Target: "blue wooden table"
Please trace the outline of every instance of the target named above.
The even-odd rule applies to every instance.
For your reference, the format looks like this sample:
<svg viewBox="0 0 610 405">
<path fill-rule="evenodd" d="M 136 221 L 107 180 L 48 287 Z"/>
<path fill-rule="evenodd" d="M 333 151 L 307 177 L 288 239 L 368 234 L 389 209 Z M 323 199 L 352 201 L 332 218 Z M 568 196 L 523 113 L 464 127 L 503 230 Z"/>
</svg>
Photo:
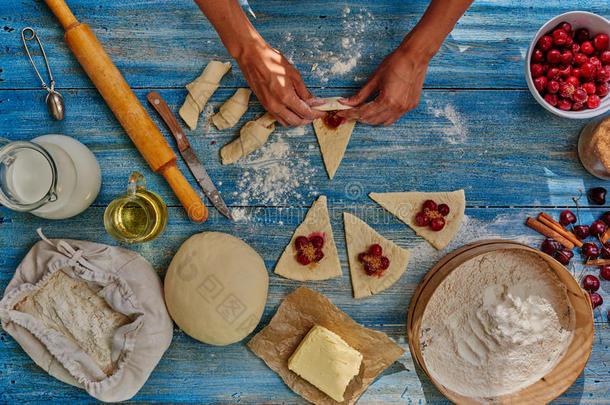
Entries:
<svg viewBox="0 0 610 405">
<path fill-rule="evenodd" d="M 261 114 L 263 108 L 253 99 L 247 113 L 234 129 L 220 132 L 205 124 L 203 116 L 198 129 L 186 134 L 238 220 L 232 223 L 211 209 L 208 221 L 201 225 L 191 223 L 164 180 L 151 172 L 63 42 L 63 31 L 41 0 L 2 0 L 0 7 L 0 137 L 23 141 L 48 132 L 70 135 L 87 145 L 100 161 L 104 183 L 95 204 L 78 217 L 54 222 L 2 209 L 0 223 L 0 292 L 8 284 L 18 263 L 38 238 L 35 231 L 40 226 L 48 237 L 81 238 L 115 245 L 103 228 L 102 217 L 107 204 L 124 191 L 128 175 L 135 170 L 145 173 L 149 188 L 159 193 L 169 205 L 169 226 L 160 239 L 132 247 L 151 262 L 162 278 L 178 246 L 194 233 L 211 230 L 227 232 L 243 239 L 261 253 L 270 272 L 269 299 L 258 330 L 268 323 L 282 298 L 302 284 L 281 278 L 271 273 L 276 261 L 317 194 L 327 195 L 344 276 L 306 285 L 322 293 L 362 325 L 385 332 L 406 349 L 405 320 L 410 299 L 421 278 L 438 259 L 456 247 L 484 238 L 506 238 L 538 246 L 543 238 L 523 225 L 525 218 L 543 210 L 555 216 L 568 206 L 579 188 L 610 185 L 590 176 L 580 165 L 576 151 L 578 135 L 585 122 L 558 118 L 537 105 L 526 87 L 522 68 L 528 44 L 539 27 L 552 16 L 575 9 L 584 9 L 609 17 L 610 9 L 606 0 L 521 1 L 477 0 L 456 27 L 430 65 L 420 105 L 390 128 L 357 125 L 343 160 L 332 182 L 327 177 L 312 128 L 278 128 L 265 148 L 232 166 L 220 165 L 218 149 L 235 137 L 243 123 Z M 427 6 L 427 0 L 342 1 L 251 0 L 256 28 L 298 68 L 311 90 L 318 96 L 352 95 L 417 21 Z M 69 4 L 78 19 L 90 25 L 143 104 L 149 90 L 157 89 L 176 113 L 185 96 L 184 85 L 196 78 L 211 59 L 230 60 L 213 29 L 191 0 L 112 1 L 70 0 Z M 173 343 L 134 402 L 253 403 L 303 403 L 242 343 L 216 348 L 196 341 L 176 328 Z M 356 213 L 383 235 L 413 252 L 409 268 L 399 282 L 385 292 L 363 300 L 352 299 L 341 216 L 342 211 Z M 458 239 L 439 253 L 367 197 L 368 192 L 453 190 L 466 189 L 468 215 Z M 92 401 L 85 392 L 56 381 L 35 365 L 9 335 L 0 331 L 0 403 Z M 595 315 L 596 336 L 591 358 L 583 374 L 556 403 L 608 403 L 610 399 L 610 332 L 606 318 L 610 300 L 610 281 L 601 281 L 605 305 Z M 414 365 L 408 351 L 361 396 L 360 403 L 441 403 L 447 401 Z M 68 110 L 64 121 L 50 121 L 39 83 L 25 55 L 19 33 L 24 26 L 34 27 L 42 39 Z M 215 109 L 239 87 L 247 86 L 238 68 L 233 68 L 209 103 Z M 604 209 L 585 206 L 580 215 L 589 223 Z"/>
</svg>

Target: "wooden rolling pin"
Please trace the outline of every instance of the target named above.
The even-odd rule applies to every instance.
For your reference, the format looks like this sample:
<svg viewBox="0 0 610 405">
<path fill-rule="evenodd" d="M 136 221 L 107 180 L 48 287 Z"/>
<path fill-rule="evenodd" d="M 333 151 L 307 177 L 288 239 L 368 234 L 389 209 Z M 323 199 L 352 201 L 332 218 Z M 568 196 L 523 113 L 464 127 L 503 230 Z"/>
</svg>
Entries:
<svg viewBox="0 0 610 405">
<path fill-rule="evenodd" d="M 160 173 L 167 181 L 192 220 L 196 222 L 204 222 L 208 216 L 208 211 L 201 199 L 176 166 L 176 156 L 170 146 L 126 82 L 89 27 L 85 24 L 79 23 L 70 10 L 64 0 L 44 0 L 58 19 L 66 32 L 64 37 L 71 50 L 110 108 L 154 172 Z"/>
</svg>

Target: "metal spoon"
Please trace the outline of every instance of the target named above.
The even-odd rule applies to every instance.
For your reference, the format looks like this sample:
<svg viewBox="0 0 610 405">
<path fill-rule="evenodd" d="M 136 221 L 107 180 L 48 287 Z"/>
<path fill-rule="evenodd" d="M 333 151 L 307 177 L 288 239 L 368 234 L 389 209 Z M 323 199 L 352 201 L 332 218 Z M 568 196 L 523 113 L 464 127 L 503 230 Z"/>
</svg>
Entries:
<svg viewBox="0 0 610 405">
<path fill-rule="evenodd" d="M 62 120 L 65 113 L 65 107 L 63 97 L 55 89 L 55 84 L 45 51 L 38 36 L 32 28 L 26 27 L 21 31 L 22 40 L 29 59 L 41 82 L 44 89 L 48 91 L 45 101 L 52 117 L 57 120 Z M 31 40 L 35 38 L 41 50 L 41 52 L 49 75 L 50 83 L 50 88 L 46 83 L 40 74 L 32 58 L 26 41 Z"/>
</svg>

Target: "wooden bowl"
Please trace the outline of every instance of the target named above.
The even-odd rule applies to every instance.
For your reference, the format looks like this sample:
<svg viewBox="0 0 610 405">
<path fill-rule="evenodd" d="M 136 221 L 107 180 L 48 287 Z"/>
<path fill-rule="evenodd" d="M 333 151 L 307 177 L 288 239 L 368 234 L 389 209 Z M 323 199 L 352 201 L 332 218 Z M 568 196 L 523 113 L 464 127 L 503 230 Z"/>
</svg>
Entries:
<svg viewBox="0 0 610 405">
<path fill-rule="evenodd" d="M 522 250 L 533 252 L 546 261 L 567 289 L 567 293 L 575 312 L 575 326 L 574 335 L 565 355 L 553 369 L 538 381 L 516 392 L 492 398 L 486 398 L 486 402 L 497 404 L 541 404 L 548 403 L 562 394 L 570 387 L 582 372 L 591 354 L 594 336 L 593 313 L 588 293 L 582 289 L 569 271 L 553 258 L 529 246 L 515 242 L 503 240 L 487 240 L 468 245 L 452 252 L 439 261 L 426 275 L 416 290 L 409 307 L 407 322 L 407 332 L 411 353 L 415 362 L 446 397 L 455 403 L 464 404 L 479 404 L 482 403 L 470 397 L 466 397 L 449 390 L 431 377 L 426 367 L 421 350 L 420 338 L 422 318 L 427 305 L 434 291 L 453 270 L 463 263 L 477 256 L 496 250 Z"/>
</svg>

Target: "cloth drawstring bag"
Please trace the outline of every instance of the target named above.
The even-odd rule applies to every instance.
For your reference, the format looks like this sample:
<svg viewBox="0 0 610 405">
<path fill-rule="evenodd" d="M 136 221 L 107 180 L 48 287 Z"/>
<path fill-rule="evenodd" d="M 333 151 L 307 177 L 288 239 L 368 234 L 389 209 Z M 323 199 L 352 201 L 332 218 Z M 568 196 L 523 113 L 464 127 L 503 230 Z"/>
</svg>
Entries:
<svg viewBox="0 0 610 405">
<path fill-rule="evenodd" d="M 161 281 L 152 267 L 143 257 L 126 249 L 79 240 L 49 240 L 39 231 L 42 240 L 34 245 L 17 268 L 0 301 L 0 317 L 3 329 L 14 338 L 37 365 L 56 378 L 64 382 L 84 389 L 92 396 L 102 401 L 113 402 L 126 400 L 134 396 L 143 385 L 171 343 L 173 332 L 173 323 L 167 311 L 164 300 Z M 82 313 L 83 309 L 76 306 L 77 302 L 70 302 L 70 294 L 60 293 L 54 294 L 51 278 L 59 280 L 60 275 L 62 280 L 69 280 L 69 289 L 86 285 L 89 289 L 80 289 L 98 296 L 84 303 L 95 302 L 106 303 L 80 324 L 90 324 L 100 317 L 104 321 L 107 314 L 124 319 L 110 335 L 99 338 L 106 344 L 113 366 L 110 372 L 104 370 L 77 341 L 28 312 L 20 312 L 15 307 L 34 296 L 44 293 L 48 301 L 58 302 L 59 308 L 67 308 L 67 313 Z M 79 327 L 78 320 L 64 315 L 65 324 L 73 322 L 75 328 Z M 33 307 L 40 307 L 40 312 L 45 313 L 44 305 L 37 301 Z M 87 339 L 94 331 L 83 330 L 83 334 Z M 51 318 L 57 313 L 49 310 Z M 65 274 L 54 274 L 60 270 Z"/>
</svg>

